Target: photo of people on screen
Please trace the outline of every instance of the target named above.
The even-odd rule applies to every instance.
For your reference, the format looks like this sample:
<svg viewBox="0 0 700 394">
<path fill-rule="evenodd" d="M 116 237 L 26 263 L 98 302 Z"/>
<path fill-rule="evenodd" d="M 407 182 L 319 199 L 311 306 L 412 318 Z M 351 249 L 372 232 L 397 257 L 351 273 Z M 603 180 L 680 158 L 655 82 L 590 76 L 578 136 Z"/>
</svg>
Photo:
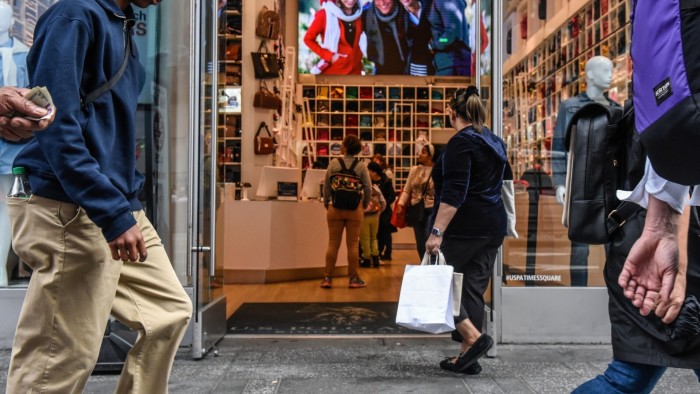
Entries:
<svg viewBox="0 0 700 394">
<path fill-rule="evenodd" d="M 299 0 L 299 40 L 298 67 L 301 74 L 358 75 L 471 76 L 473 59 L 470 45 L 475 39 L 471 36 L 470 21 L 481 20 L 483 33 L 488 29 L 482 17 L 474 16 L 474 1 L 460 0 Z M 486 50 L 488 39 L 484 40 L 482 35 L 482 53 Z"/>
</svg>

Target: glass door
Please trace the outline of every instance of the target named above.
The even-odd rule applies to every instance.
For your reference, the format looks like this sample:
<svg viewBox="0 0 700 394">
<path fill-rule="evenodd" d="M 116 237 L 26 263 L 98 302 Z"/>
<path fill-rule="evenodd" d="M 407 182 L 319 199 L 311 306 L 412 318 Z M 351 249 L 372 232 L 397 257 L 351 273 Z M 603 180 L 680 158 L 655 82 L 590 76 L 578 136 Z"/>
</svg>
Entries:
<svg viewBox="0 0 700 394">
<path fill-rule="evenodd" d="M 519 239 L 505 238 L 500 269 L 494 278 L 495 296 L 501 312 L 498 326 L 500 342 L 580 342 L 597 343 L 610 341 L 610 327 L 607 312 L 608 297 L 604 282 L 605 252 L 603 245 L 589 245 L 574 243 L 569 240 L 567 228 L 562 224 L 563 200 L 560 193 L 565 184 L 567 152 L 562 150 L 566 119 L 572 108 L 562 103 L 586 93 L 586 61 L 594 56 L 609 57 L 614 66 L 612 82 L 607 92 L 609 98 L 622 104 L 628 95 L 627 81 L 631 64 L 628 58 L 630 0 L 583 1 L 573 8 L 566 1 L 532 2 L 522 0 L 513 2 L 494 2 L 494 31 L 498 32 L 494 49 L 494 85 L 500 88 L 494 95 L 494 124 L 506 143 L 515 181 L 516 228 Z"/>
<path fill-rule="evenodd" d="M 194 57 L 196 76 L 194 90 L 197 97 L 192 102 L 192 113 L 197 114 L 193 131 L 190 135 L 190 200 L 189 210 L 191 221 L 190 251 L 191 255 L 195 308 L 193 342 L 193 358 L 201 358 L 212 349 L 216 351 L 215 345 L 226 333 L 226 301 L 220 281 L 215 279 L 218 274 L 213 253 L 215 249 L 216 185 L 216 151 L 214 147 L 218 137 L 217 100 L 218 68 L 217 21 L 220 10 L 216 1 L 195 2 L 197 19 L 195 23 L 194 51 L 199 55 Z"/>
</svg>

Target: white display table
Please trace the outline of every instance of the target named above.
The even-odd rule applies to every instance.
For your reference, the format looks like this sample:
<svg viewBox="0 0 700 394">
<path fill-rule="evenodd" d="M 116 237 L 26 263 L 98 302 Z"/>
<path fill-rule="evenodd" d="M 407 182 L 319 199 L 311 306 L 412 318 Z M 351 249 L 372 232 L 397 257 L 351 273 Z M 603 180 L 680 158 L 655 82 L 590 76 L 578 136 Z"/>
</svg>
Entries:
<svg viewBox="0 0 700 394">
<path fill-rule="evenodd" d="M 265 283 L 316 278 L 321 278 L 324 272 L 328 235 L 325 209 L 322 203 L 317 201 L 294 202 L 280 201 L 246 201 L 230 200 L 223 202 L 217 211 L 216 259 L 218 267 L 224 266 L 224 283 Z M 347 275 L 347 253 L 344 238 L 338 254 L 335 275 Z"/>
</svg>

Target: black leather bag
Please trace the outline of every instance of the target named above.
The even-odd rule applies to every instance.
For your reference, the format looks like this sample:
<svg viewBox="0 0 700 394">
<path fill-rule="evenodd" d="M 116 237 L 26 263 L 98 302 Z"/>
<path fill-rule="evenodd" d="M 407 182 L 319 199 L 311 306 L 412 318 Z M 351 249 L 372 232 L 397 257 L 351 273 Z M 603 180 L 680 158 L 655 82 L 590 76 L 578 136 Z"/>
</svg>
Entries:
<svg viewBox="0 0 700 394">
<path fill-rule="evenodd" d="M 270 132 L 265 122 L 261 122 L 261 123 L 255 135 L 254 148 L 254 153 L 260 155 L 267 155 L 271 154 L 275 152 L 275 142 L 274 138 Z M 266 132 L 268 137 L 260 136 L 261 132 L 264 129 Z"/>
<path fill-rule="evenodd" d="M 251 53 L 254 69 L 254 74 L 256 79 L 274 79 L 279 78 L 280 74 L 279 63 L 277 55 L 269 52 L 266 45 L 265 41 L 263 40 L 257 52 L 253 52 Z"/>
<path fill-rule="evenodd" d="M 417 204 L 406 206 L 406 222 L 407 226 L 411 227 L 415 227 L 425 222 L 426 218 L 425 209 L 425 202 L 422 198 Z"/>
<path fill-rule="evenodd" d="M 425 201 L 425 197 L 428 189 L 430 185 L 430 180 L 424 184 L 421 193 L 421 197 L 418 203 L 411 205 L 406 206 L 406 215 L 405 217 L 407 226 L 411 227 L 415 227 L 420 225 L 427 220 L 426 214 Z"/>
<path fill-rule="evenodd" d="M 590 102 L 578 110 L 571 119 L 565 137 L 565 146 L 569 154 L 566 185 L 567 189 L 563 221 L 568 228 L 568 236 L 571 241 L 589 244 L 604 244 L 611 241 L 611 235 L 641 208 L 637 204 L 618 200 L 616 193 L 618 189 L 631 190 L 638 180 L 640 169 L 644 162 L 643 154 L 635 152 L 641 148 L 634 126 L 633 109 L 625 110 Z"/>
</svg>

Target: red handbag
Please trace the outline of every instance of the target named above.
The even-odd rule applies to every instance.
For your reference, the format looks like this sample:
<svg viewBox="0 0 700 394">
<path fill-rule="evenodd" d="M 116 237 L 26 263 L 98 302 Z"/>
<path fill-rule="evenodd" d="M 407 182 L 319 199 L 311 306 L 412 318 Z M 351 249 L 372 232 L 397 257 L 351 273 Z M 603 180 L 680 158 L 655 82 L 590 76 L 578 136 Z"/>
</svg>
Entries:
<svg viewBox="0 0 700 394">
<path fill-rule="evenodd" d="M 393 209 L 392 216 L 389 222 L 394 226 L 398 228 L 403 228 L 407 226 L 405 214 L 407 210 L 403 209 L 401 214 L 397 214 L 399 203 L 400 198 L 403 193 L 403 190 L 396 199 L 393 205 Z"/>
</svg>

